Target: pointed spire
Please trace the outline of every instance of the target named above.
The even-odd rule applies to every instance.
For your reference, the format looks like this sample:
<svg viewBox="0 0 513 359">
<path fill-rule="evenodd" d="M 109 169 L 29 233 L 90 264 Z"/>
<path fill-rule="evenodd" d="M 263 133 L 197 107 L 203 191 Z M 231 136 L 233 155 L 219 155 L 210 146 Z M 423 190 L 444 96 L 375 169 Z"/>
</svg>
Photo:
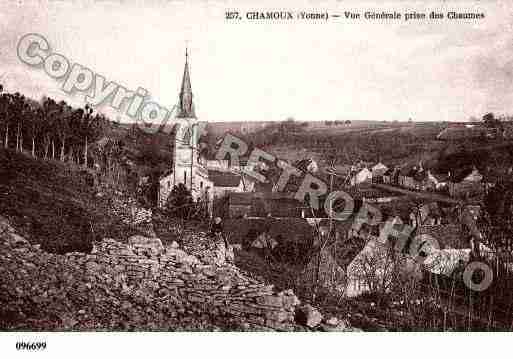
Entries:
<svg viewBox="0 0 513 359">
<path fill-rule="evenodd" d="M 189 72 L 188 57 L 188 49 L 186 46 L 185 59 L 185 64 L 180 93 L 179 96 L 178 113 L 177 118 L 196 118 L 194 107 L 192 91 Z"/>
</svg>

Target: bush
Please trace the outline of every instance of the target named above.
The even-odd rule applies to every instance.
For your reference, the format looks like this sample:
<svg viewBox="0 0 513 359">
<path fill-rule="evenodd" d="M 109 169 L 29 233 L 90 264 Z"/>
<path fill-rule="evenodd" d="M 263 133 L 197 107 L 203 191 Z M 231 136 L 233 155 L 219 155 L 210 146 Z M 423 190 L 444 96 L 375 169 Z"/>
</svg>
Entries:
<svg viewBox="0 0 513 359">
<path fill-rule="evenodd" d="M 187 219 L 189 218 L 192 212 L 192 207 L 194 203 L 191 192 L 189 191 L 183 183 L 178 183 L 180 184 L 174 186 L 167 200 L 165 207 L 165 211 L 169 214 L 175 217 Z"/>
</svg>

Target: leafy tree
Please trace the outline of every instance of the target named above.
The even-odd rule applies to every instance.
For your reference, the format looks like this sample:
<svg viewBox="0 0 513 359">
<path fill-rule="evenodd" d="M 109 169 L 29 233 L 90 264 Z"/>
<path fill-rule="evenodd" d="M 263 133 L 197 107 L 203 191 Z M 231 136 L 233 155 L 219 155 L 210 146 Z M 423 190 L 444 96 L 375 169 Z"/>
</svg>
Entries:
<svg viewBox="0 0 513 359">
<path fill-rule="evenodd" d="M 13 119 L 16 125 L 16 151 L 23 151 L 22 144 L 23 139 L 22 136 L 22 132 L 23 120 L 25 116 L 26 110 L 25 105 L 26 107 L 25 97 L 18 92 L 14 94 L 13 100 L 10 111 L 11 116 L 10 119 Z"/>
<path fill-rule="evenodd" d="M 488 113 L 483 116 L 482 120 L 485 126 L 491 128 L 498 128 L 502 127 L 501 121 L 495 117 L 493 113 Z"/>
<path fill-rule="evenodd" d="M 42 124 L 41 120 L 39 116 L 37 116 L 37 111 L 32 109 L 30 112 L 31 117 L 30 115 L 28 126 L 29 133 L 32 143 L 31 149 L 31 153 L 32 157 L 36 157 L 36 139 L 40 133 L 42 128 Z"/>
<path fill-rule="evenodd" d="M 0 112 L 1 120 L 5 129 L 4 136 L 4 148 L 8 148 L 9 138 L 9 117 L 10 113 L 9 112 L 10 106 L 12 99 L 11 94 L 3 92 L 3 85 L 0 91 Z"/>
<path fill-rule="evenodd" d="M 35 157 L 40 153 L 44 159 L 48 159 L 51 144 L 51 157 L 55 158 L 55 152 L 56 141 L 60 148 L 60 160 L 65 161 L 65 153 L 69 153 L 67 158 L 80 164 L 82 157 L 84 165 L 88 166 L 88 148 L 90 143 L 96 141 L 103 133 L 108 121 L 103 114 L 93 114 L 92 108 L 88 105 L 83 108 L 73 108 L 64 101 L 57 102 L 51 98 L 45 96 L 39 103 L 17 92 L 12 94 L 2 91 L 4 86 L 0 85 L 0 122 L 2 126 L 4 147 L 8 148 L 11 137 L 15 137 L 16 151 L 23 151 L 23 143 L 25 138 L 29 138 L 31 142 L 31 154 Z"/>
<path fill-rule="evenodd" d="M 500 180 L 488 193 L 485 198 L 484 203 L 485 214 L 480 219 L 480 228 L 488 244 L 497 250 L 505 249 L 511 251 L 513 244 L 513 181 L 509 180 Z"/>
<path fill-rule="evenodd" d="M 176 217 L 188 219 L 193 212 L 193 208 L 194 202 L 190 191 L 186 187 L 183 183 L 178 183 L 180 184 L 174 186 L 167 200 L 165 208 L 168 213 Z"/>
</svg>

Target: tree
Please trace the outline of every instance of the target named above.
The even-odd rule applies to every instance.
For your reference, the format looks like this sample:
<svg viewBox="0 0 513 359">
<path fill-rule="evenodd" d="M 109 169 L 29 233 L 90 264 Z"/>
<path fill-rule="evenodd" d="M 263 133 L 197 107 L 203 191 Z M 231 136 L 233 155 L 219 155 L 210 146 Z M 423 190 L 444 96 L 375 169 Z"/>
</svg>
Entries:
<svg viewBox="0 0 513 359">
<path fill-rule="evenodd" d="M 16 151 L 23 151 L 22 144 L 23 139 L 22 136 L 22 131 L 23 119 L 25 115 L 26 108 L 25 97 L 18 92 L 14 94 L 13 100 L 10 111 L 11 115 L 10 119 L 11 118 L 15 120 L 16 124 Z"/>
<path fill-rule="evenodd" d="M 36 138 L 40 132 L 42 127 L 42 122 L 40 121 L 40 117 L 38 116 L 39 112 L 35 110 L 32 110 L 28 125 L 29 132 L 32 142 L 31 153 L 32 157 L 36 157 Z"/>
<path fill-rule="evenodd" d="M 166 205 L 166 209 L 168 213 L 176 217 L 187 219 L 193 212 L 193 208 L 194 202 L 191 193 L 185 186 L 183 183 L 178 183 L 180 184 L 174 186 L 167 200 Z"/>
<path fill-rule="evenodd" d="M 86 105 L 80 125 L 78 132 L 81 137 L 80 141 L 82 142 L 83 148 L 83 163 L 85 167 L 88 167 L 89 148 L 89 144 L 96 141 L 104 132 L 105 127 L 107 120 L 103 114 L 95 114 L 93 117 L 93 110 L 91 106 Z"/>
<path fill-rule="evenodd" d="M 482 120 L 485 126 L 491 128 L 498 128 L 503 127 L 500 125 L 502 125 L 499 119 L 495 118 L 494 114 L 492 113 L 486 113 L 482 118 Z"/>
<path fill-rule="evenodd" d="M 510 251 L 513 246 L 513 239 L 510 237 L 513 232 L 513 182 L 510 180 L 500 180 L 488 193 L 485 198 L 484 203 L 485 214 L 480 218 L 479 227 L 486 240 L 488 245 L 497 250 L 505 249 Z"/>
<path fill-rule="evenodd" d="M 11 103 L 11 95 L 3 92 L 3 86 L 0 85 L 1 86 L 0 95 L 0 111 L 1 119 L 5 127 L 4 140 L 4 148 L 8 148 L 9 138 L 9 115 L 10 115 L 9 111 Z"/>
<path fill-rule="evenodd" d="M 64 163 L 65 157 L 65 151 L 66 141 L 70 134 L 70 119 L 73 115 L 71 107 L 67 105 L 64 101 L 60 101 L 58 105 L 58 109 L 57 126 L 57 131 L 61 144 L 60 157 L 60 161 Z"/>
<path fill-rule="evenodd" d="M 52 151 L 51 158 L 55 160 L 55 143 L 57 136 L 58 131 L 55 129 L 59 127 L 60 117 L 65 109 L 62 106 L 58 104 L 52 99 L 47 97 L 43 97 L 41 104 L 41 111 L 40 115 L 42 118 L 42 126 L 44 149 L 44 158 L 47 159 L 50 145 Z"/>
</svg>

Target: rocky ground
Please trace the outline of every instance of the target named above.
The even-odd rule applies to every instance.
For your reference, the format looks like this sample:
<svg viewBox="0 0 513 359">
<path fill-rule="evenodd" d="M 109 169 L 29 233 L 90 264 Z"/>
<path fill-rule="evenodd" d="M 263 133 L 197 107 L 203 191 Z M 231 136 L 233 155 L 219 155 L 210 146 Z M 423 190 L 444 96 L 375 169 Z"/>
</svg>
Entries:
<svg viewBox="0 0 513 359">
<path fill-rule="evenodd" d="M 7 330 L 162 330 L 166 331 L 197 330 L 213 331 L 226 330 L 333 330 L 353 331 L 346 321 L 331 317 L 324 317 L 316 308 L 302 304 L 291 290 L 277 293 L 272 286 L 251 277 L 226 260 L 226 248 L 208 239 L 202 232 L 185 234 L 187 239 L 181 247 L 175 242 L 165 245 L 157 238 L 132 236 L 126 244 L 107 238 L 95 243 L 91 253 L 69 253 L 64 255 L 47 253 L 18 234 L 7 219 L 0 217 L 0 291 L 0 329 Z"/>
</svg>

